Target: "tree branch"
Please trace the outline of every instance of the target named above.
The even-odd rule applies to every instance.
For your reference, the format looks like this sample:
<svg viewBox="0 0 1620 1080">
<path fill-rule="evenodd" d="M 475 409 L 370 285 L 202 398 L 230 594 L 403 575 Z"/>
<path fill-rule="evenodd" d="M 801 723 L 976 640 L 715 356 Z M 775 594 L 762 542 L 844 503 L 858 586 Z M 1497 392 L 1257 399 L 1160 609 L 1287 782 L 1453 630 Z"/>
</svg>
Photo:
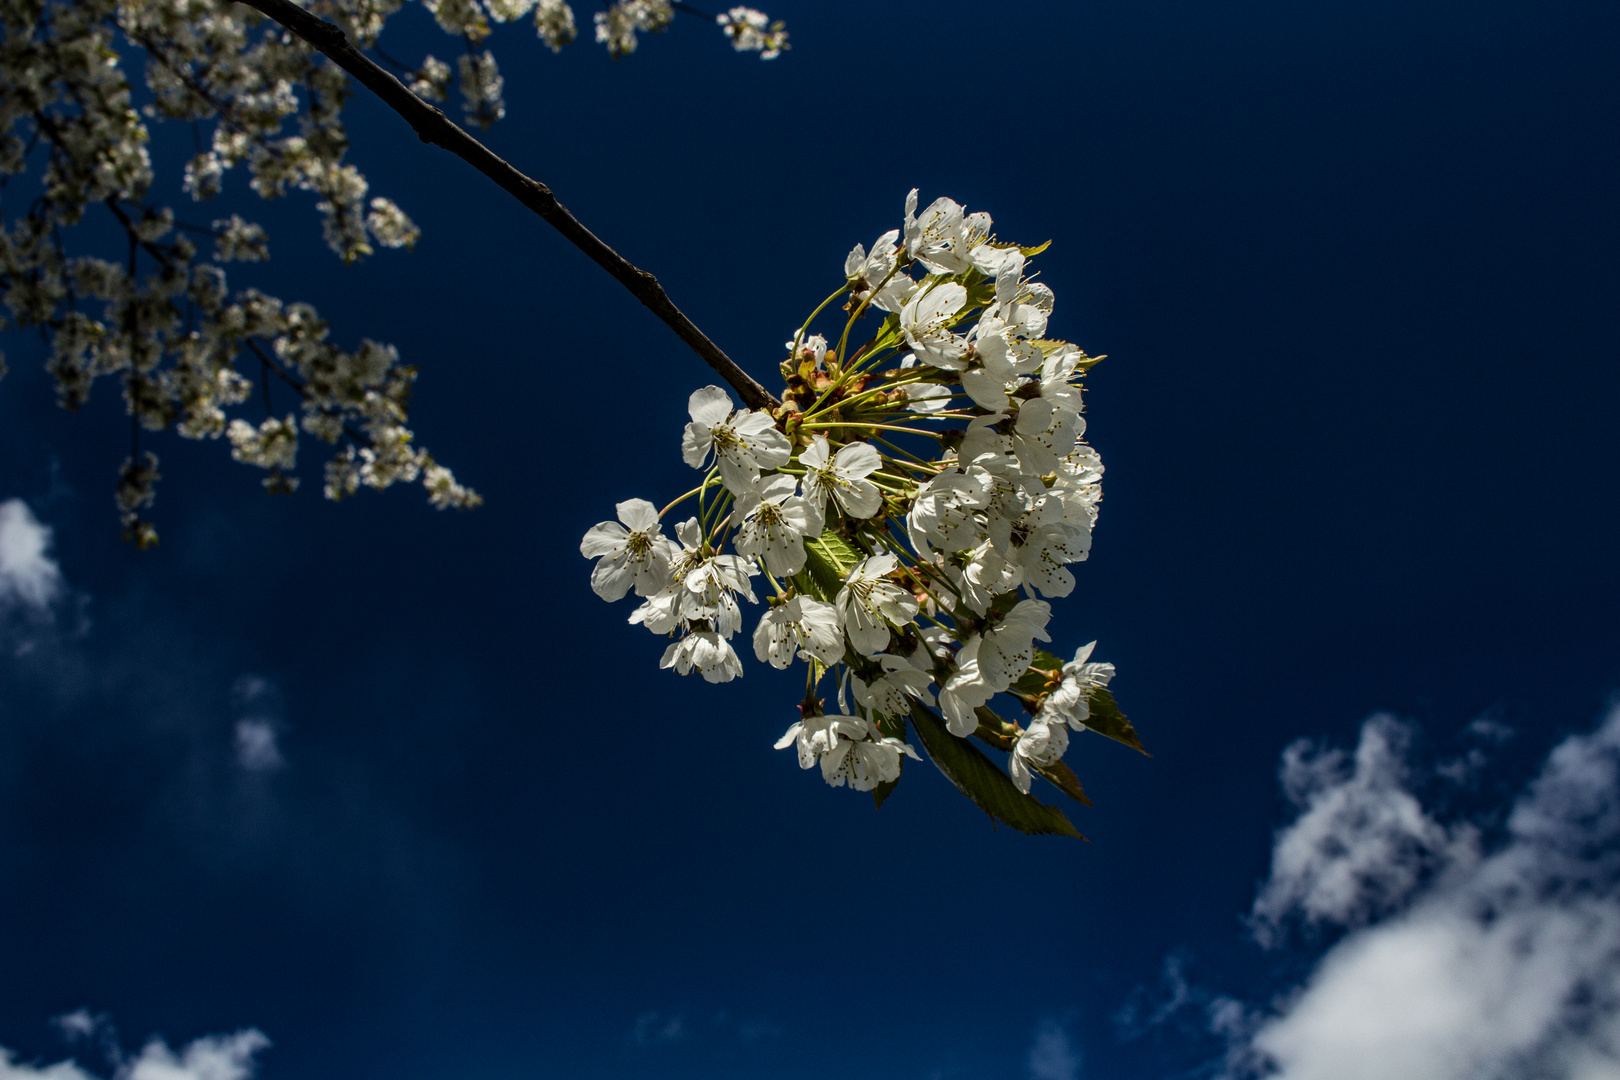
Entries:
<svg viewBox="0 0 1620 1080">
<path fill-rule="evenodd" d="M 528 177 L 474 138 L 437 108 L 419 98 L 390 73 L 359 51 L 339 28 L 286 0 L 237 0 L 268 16 L 335 62 L 409 122 L 422 141 L 437 145 L 464 159 L 548 223 L 631 292 L 734 389 L 747 407 L 758 409 L 776 407 L 780 402 L 725 354 L 669 298 L 655 277 L 631 264 L 579 222 L 543 183 Z"/>
</svg>

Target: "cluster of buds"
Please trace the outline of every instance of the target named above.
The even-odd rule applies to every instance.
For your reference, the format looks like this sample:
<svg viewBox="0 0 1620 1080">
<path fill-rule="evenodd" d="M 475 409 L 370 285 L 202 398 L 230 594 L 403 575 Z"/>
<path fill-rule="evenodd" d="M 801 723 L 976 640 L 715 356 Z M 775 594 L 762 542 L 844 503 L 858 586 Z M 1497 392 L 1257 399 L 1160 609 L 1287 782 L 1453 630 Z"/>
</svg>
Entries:
<svg viewBox="0 0 1620 1080">
<path fill-rule="evenodd" d="M 1035 774 L 1084 802 L 1079 782 L 1061 760 L 1071 733 L 1094 729 L 1141 749 L 1107 689 L 1114 666 L 1090 661 L 1091 643 L 1066 661 L 1036 646 L 1050 641 L 1051 600 L 1073 592 L 1072 564 L 1087 559 L 1101 492 L 1102 462 L 1083 438 L 1081 377 L 1099 359 L 1046 334 L 1054 296 L 1029 270 L 1041 250 L 996 240 L 990 218 L 942 197 L 918 215 L 915 189 L 906 201 L 904 225 L 849 253 L 843 281 L 787 342 L 782 404 L 769 410 L 737 409 L 725 389 L 709 385 L 691 395 L 681 454 L 702 476 L 695 487 L 660 510 L 641 498 L 618 504 L 619 521 L 598 523 L 583 539 L 581 553 L 597 560 L 591 585 L 603 599 L 642 598 L 628 621 L 672 638 L 661 665 L 723 683 L 744 673 L 732 639 L 744 626 L 739 600 L 767 605 L 751 636 L 757 660 L 784 670 L 798 660 L 808 667 L 801 716 L 776 745 L 796 748 L 802 767 L 819 766 L 828 783 L 888 795 L 908 755 L 907 720 L 942 770 L 989 813 L 1028 831 L 1074 831 L 1062 815 L 1027 798 Z M 988 781 L 970 737 L 1008 753 L 1005 772 Z M 1024 727 L 1003 719 L 988 707 L 998 693 L 1013 696 L 1030 716 Z M 697 507 L 664 536 L 662 519 L 694 499 Z M 876 332 L 856 346 L 850 336 L 870 315 Z M 837 712 L 826 712 L 822 692 L 835 697 Z"/>
</svg>

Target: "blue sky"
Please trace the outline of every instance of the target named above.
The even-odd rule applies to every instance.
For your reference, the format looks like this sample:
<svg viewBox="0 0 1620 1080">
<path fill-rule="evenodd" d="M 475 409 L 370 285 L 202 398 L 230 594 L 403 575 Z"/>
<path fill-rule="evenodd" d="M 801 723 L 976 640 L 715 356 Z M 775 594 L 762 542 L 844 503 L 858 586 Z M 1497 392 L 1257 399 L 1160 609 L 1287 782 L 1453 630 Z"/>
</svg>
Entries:
<svg viewBox="0 0 1620 1080">
<path fill-rule="evenodd" d="M 1268 1052 L 1286 1077 L 1429 1076 L 1478 1058 L 1478 1076 L 1612 1077 L 1616 1009 L 1601 961 L 1617 948 L 1614 694 L 1620 687 L 1614 403 L 1620 12 L 1603 3 L 1257 3 L 783 3 L 795 48 L 767 65 L 738 56 L 694 20 L 616 64 L 586 41 L 554 57 L 522 29 L 497 34 L 510 114 L 487 139 L 663 284 L 703 329 L 768 385 L 787 333 L 837 282 L 847 249 L 897 225 L 909 187 L 991 211 L 1003 236 L 1053 243 L 1041 271 L 1058 296 L 1053 332 L 1109 358 L 1088 378 L 1088 437 L 1109 467 L 1092 556 L 1054 617 L 1059 652 L 1093 639 L 1153 759 L 1081 736 L 1067 755 L 1097 805 L 1075 817 L 1090 845 L 999 832 L 931 769 L 915 769 L 880 812 L 770 748 L 793 717 L 796 686 L 759 665 L 719 688 L 656 670 L 661 646 L 591 594 L 578 537 L 625 497 L 670 498 L 690 483 L 677 449 L 687 395 L 711 375 L 632 299 L 542 224 L 361 94 L 352 102 L 352 158 L 423 227 L 420 245 L 345 268 L 323 247 L 310 199 L 259 205 L 239 181 L 219 202 L 268 226 L 273 259 L 231 279 L 317 304 L 340 340 L 387 339 L 421 370 L 412 429 L 488 501 L 471 514 L 437 514 L 406 490 L 323 503 L 311 462 L 303 492 L 274 500 L 216 444 L 162 443 L 161 548 L 141 555 L 120 544 L 110 492 L 128 432 L 110 392 L 77 417 L 55 410 L 36 342 L 12 333 L 0 395 L 0 501 L 0 568 L 0 1042 L 18 1061 L 157 1080 L 153 1035 L 218 1075 L 303 1076 L 1123 1078 L 1239 1074 Z M 1332 1033 L 1402 1001 L 1389 987 L 1426 987 L 1421 1031 L 1337 1048 Z M 445 48 L 425 14 L 407 10 L 383 40 L 396 56 Z M 1523 969 L 1475 913 L 1495 906 L 1546 969 Z M 189 145 L 157 146 L 172 175 Z M 1516 1036 L 1494 1016 L 1540 1017 Z M 1392 979 L 1388 956 L 1427 963 Z"/>
</svg>

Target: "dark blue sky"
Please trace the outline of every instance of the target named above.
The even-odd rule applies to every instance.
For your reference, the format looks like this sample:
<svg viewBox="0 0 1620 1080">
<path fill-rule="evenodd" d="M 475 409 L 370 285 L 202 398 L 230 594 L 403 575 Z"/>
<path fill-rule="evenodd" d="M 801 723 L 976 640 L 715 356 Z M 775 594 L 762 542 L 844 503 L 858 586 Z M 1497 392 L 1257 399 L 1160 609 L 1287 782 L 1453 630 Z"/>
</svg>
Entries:
<svg viewBox="0 0 1620 1080">
<path fill-rule="evenodd" d="M 702 328 L 769 386 L 789 332 L 837 282 L 846 250 L 896 226 L 910 186 L 992 212 L 1003 237 L 1055 242 L 1040 264 L 1058 299 L 1052 332 L 1109 358 L 1089 377 L 1088 435 L 1109 468 L 1092 557 L 1053 620 L 1060 653 L 1095 638 L 1152 759 L 1081 737 L 1067 755 L 1097 804 L 1074 818 L 1091 845 L 998 832 L 930 768 L 914 769 L 880 813 L 770 748 L 794 715 L 794 679 L 750 662 L 745 679 L 719 688 L 656 670 L 662 645 L 592 595 L 578 537 L 629 496 L 666 501 L 690 483 L 677 449 L 687 394 L 712 376 L 620 287 L 467 166 L 428 146 L 363 93 L 352 103 L 353 160 L 424 229 L 418 248 L 345 269 L 323 247 L 310 198 L 258 205 L 237 176 L 214 215 L 237 208 L 271 228 L 271 263 L 232 269 L 232 282 L 316 303 L 342 343 L 386 339 L 422 369 L 412 429 L 488 501 L 472 514 L 437 514 L 406 490 L 323 503 L 312 454 L 298 496 L 271 500 L 220 445 L 161 443 L 160 549 L 140 555 L 119 543 L 110 489 L 128 435 L 109 385 L 82 417 L 55 410 L 36 343 L 11 334 L 0 397 L 0 498 L 22 496 L 47 525 L 85 622 L 0 663 L 0 1046 L 53 1060 L 65 1053 L 46 1020 L 80 1006 L 108 1012 L 130 1042 L 257 1026 L 273 1038 L 263 1077 L 1019 1077 L 1040 1022 L 1064 1024 L 1092 1077 L 1161 1077 L 1195 1064 L 1206 1049 L 1165 1037 L 1123 1040 L 1111 1016 L 1177 952 L 1231 992 L 1264 997 L 1301 962 L 1248 944 L 1241 924 L 1287 812 L 1274 780 L 1280 751 L 1299 736 L 1346 742 L 1375 709 L 1412 718 L 1436 757 L 1485 712 L 1517 728 L 1492 781 L 1510 790 L 1560 736 L 1589 728 L 1620 683 L 1616 403 L 1620 403 L 1619 10 L 1611 3 L 844 3 L 774 0 L 795 48 L 768 65 L 736 56 L 694 20 L 616 64 L 585 40 L 555 58 L 524 29 L 497 33 L 510 115 L 487 140 L 664 285 Z M 248 776 L 233 763 L 233 723 L 249 713 L 276 721 L 286 768 Z M 446 45 L 420 10 L 398 15 L 382 44 L 407 57 Z M 245 675 L 274 688 L 244 702 Z M 159 144 L 170 170 L 188 147 Z"/>
</svg>

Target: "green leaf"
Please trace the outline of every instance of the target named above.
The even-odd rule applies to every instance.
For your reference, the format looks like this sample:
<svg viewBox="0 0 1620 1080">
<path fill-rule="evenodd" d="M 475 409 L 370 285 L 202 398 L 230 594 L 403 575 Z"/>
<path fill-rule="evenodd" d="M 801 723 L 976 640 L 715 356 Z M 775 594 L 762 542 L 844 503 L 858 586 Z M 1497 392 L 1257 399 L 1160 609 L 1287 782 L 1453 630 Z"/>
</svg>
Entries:
<svg viewBox="0 0 1620 1080">
<path fill-rule="evenodd" d="M 1052 241 L 1049 240 L 1039 245 L 1031 247 L 1024 246 L 1020 246 L 1020 250 L 1025 257 L 1032 257 L 1041 253 L 1051 246 Z"/>
<path fill-rule="evenodd" d="M 938 768 L 951 782 L 994 820 L 1002 822 L 1025 834 L 1056 834 L 1084 839 L 1062 812 L 1019 791 L 1005 772 L 969 742 L 951 734 L 942 719 L 920 703 L 912 702 L 911 719 L 923 745 Z"/>
<path fill-rule="evenodd" d="M 1090 714 L 1086 722 L 1087 728 L 1124 744 L 1150 757 L 1130 723 L 1120 709 L 1115 699 L 1107 689 L 1099 687 L 1090 690 L 1089 701 Z"/>
<path fill-rule="evenodd" d="M 1032 770 L 1077 801 L 1088 807 L 1093 806 L 1076 775 L 1068 765 L 1061 761 L 1057 761 L 1053 765 L 1036 767 Z"/>
<path fill-rule="evenodd" d="M 812 588 L 807 590 L 828 603 L 834 600 L 850 570 L 863 557 L 844 538 L 829 530 L 814 538 L 807 538 L 805 542 L 807 571 Z"/>
</svg>

